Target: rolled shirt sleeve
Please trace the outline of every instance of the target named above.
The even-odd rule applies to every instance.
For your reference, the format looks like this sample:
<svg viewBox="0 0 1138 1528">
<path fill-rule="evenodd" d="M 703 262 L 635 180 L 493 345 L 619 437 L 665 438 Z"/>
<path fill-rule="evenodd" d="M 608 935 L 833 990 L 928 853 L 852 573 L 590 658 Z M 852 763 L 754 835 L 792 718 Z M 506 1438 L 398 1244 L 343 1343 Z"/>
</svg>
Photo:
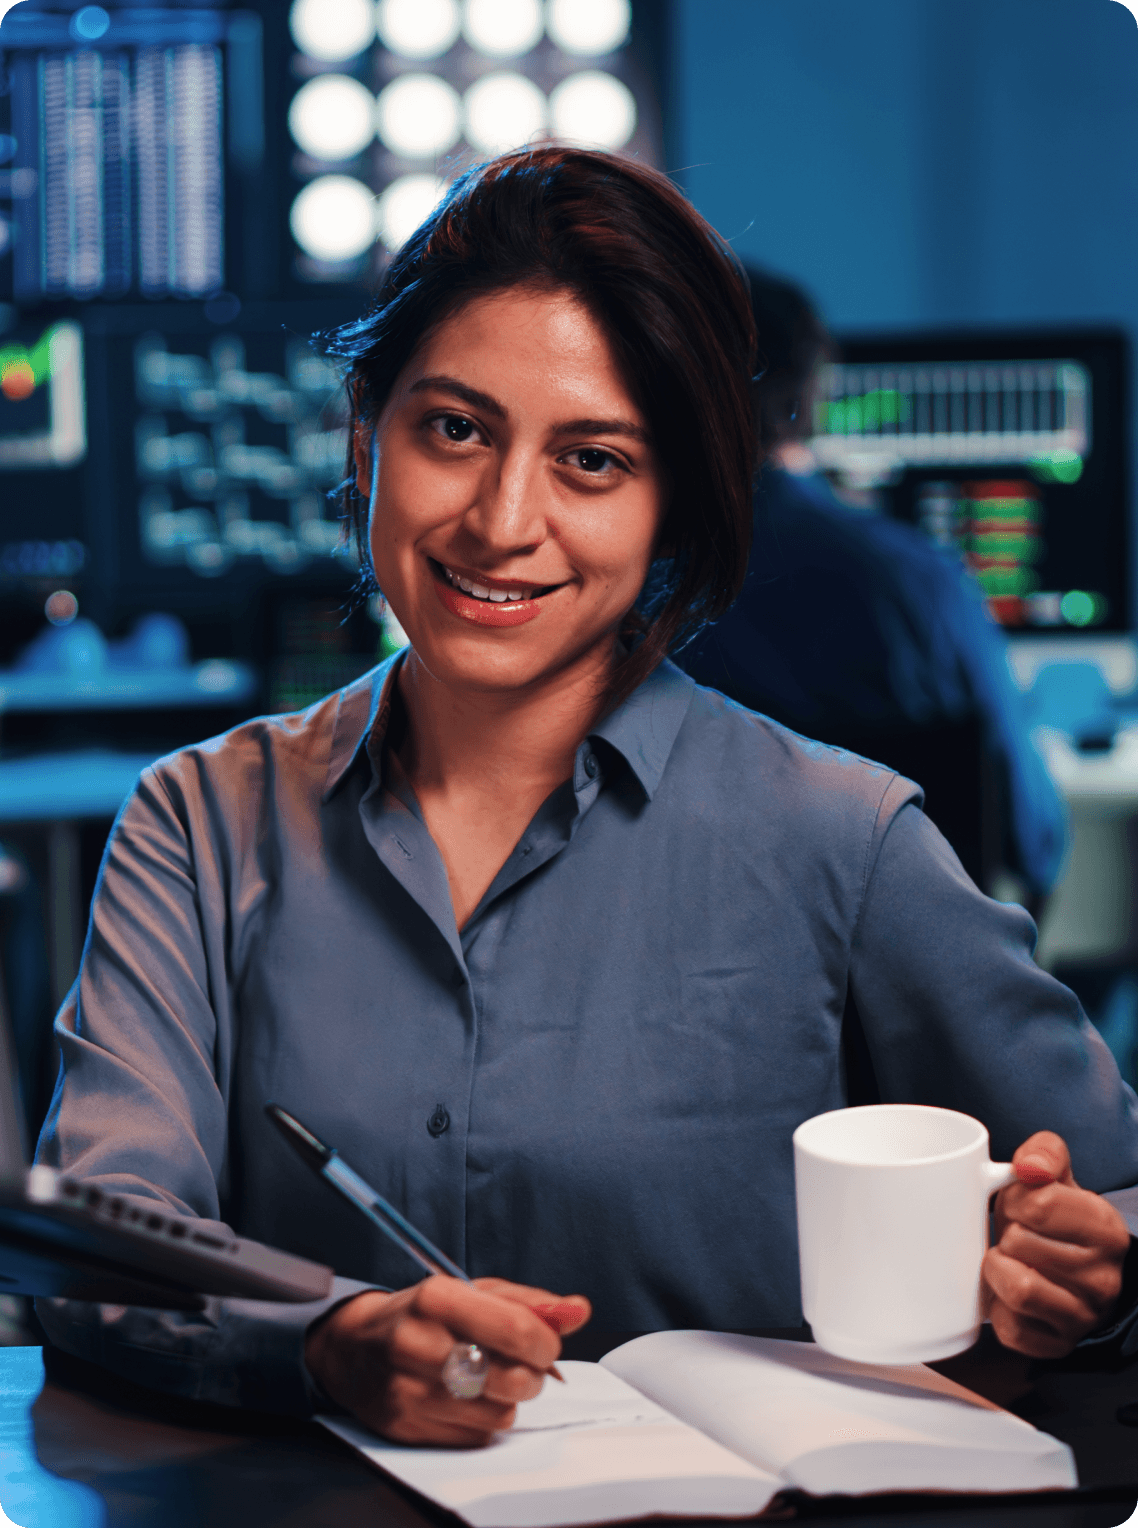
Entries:
<svg viewBox="0 0 1138 1528">
<path fill-rule="evenodd" d="M 233 952 L 223 944 L 227 921 L 202 910 L 225 906 L 226 855 L 195 855 L 187 823 L 196 803 L 172 801 L 169 781 L 148 769 L 112 833 L 101 874 L 79 978 L 55 1022 L 63 1065 L 36 1159 L 145 1206 L 158 1200 L 165 1210 L 223 1228 L 219 1193 L 228 1178 L 228 1111 L 234 1019 L 231 986 L 216 975 L 232 968 Z M 371 1284 L 337 1277 L 332 1294 L 320 1301 L 295 1303 L 209 1298 L 201 1312 L 189 1313 L 54 1299 L 37 1300 L 37 1315 L 54 1344 L 139 1384 L 199 1400 L 301 1415 L 311 1414 L 316 1393 L 303 1364 L 303 1342 L 309 1324 Z"/>
<path fill-rule="evenodd" d="M 195 1400 L 297 1416 L 335 1409 L 319 1391 L 304 1365 L 304 1338 L 309 1325 L 345 1301 L 375 1286 L 337 1276 L 330 1295 L 319 1301 L 290 1304 L 239 1299 L 208 1298 L 203 1311 L 191 1313 L 43 1298 L 36 1300 L 36 1312 L 47 1335 L 61 1349 L 103 1367 L 139 1385 Z"/>
</svg>

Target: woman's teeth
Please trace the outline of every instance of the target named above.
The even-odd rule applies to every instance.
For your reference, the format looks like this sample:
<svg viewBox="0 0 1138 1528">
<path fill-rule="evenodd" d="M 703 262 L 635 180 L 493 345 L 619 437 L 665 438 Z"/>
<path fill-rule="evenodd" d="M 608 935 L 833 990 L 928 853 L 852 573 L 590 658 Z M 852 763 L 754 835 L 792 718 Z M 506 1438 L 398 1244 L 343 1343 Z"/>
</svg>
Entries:
<svg viewBox="0 0 1138 1528">
<path fill-rule="evenodd" d="M 532 597 L 533 590 L 525 588 L 513 590 L 490 589 L 455 573 L 444 565 L 443 570 L 451 585 L 474 598 L 495 603 L 516 603 Z"/>
</svg>

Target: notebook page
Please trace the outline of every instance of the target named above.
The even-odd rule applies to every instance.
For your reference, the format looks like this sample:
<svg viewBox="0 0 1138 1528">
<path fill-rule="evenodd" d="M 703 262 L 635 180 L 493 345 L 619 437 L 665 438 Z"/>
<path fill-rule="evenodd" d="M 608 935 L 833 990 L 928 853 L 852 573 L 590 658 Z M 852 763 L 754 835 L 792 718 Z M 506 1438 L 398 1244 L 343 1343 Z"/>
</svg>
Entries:
<svg viewBox="0 0 1138 1528">
<path fill-rule="evenodd" d="M 558 1364 L 567 1384 L 547 1381 L 540 1396 L 519 1406 L 515 1426 L 483 1449 L 461 1450 L 405 1447 L 380 1440 L 357 1424 L 340 1418 L 321 1417 L 322 1424 L 401 1481 L 480 1528 L 562 1528 L 566 1525 L 605 1522 L 651 1514 L 749 1516 L 762 1510 L 784 1483 L 688 1426 L 598 1365 L 564 1360 Z"/>
<path fill-rule="evenodd" d="M 1031 1490 L 1078 1485 L 1073 1458 L 1067 1446 L 922 1365 L 899 1367 L 854 1363 L 833 1357 L 814 1345 L 705 1332 L 663 1332 L 640 1338 L 609 1354 L 601 1363 L 684 1420 L 743 1457 L 789 1482 L 816 1493 L 903 1490 Z"/>
</svg>

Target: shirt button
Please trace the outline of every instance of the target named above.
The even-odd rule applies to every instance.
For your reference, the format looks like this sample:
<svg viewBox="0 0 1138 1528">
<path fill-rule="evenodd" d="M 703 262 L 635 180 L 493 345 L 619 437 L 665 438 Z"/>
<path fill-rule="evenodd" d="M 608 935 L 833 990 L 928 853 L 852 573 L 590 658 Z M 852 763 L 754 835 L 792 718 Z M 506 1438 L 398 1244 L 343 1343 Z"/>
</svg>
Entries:
<svg viewBox="0 0 1138 1528">
<path fill-rule="evenodd" d="M 427 1128 L 432 1137 L 439 1137 L 446 1132 L 449 1127 L 450 1121 L 449 1113 L 443 1105 L 439 1104 L 427 1120 Z"/>
<path fill-rule="evenodd" d="M 599 771 L 599 762 L 594 754 L 590 753 L 584 757 L 584 768 L 586 773 L 590 779 L 595 779 Z"/>
</svg>

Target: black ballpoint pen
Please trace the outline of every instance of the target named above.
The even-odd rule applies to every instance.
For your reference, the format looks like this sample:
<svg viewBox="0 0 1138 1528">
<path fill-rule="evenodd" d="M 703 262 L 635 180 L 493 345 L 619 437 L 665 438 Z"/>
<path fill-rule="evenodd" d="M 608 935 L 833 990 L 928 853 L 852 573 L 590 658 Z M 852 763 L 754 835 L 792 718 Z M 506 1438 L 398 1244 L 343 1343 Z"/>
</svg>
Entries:
<svg viewBox="0 0 1138 1528">
<path fill-rule="evenodd" d="M 328 1146 L 290 1113 L 274 1103 L 265 1105 L 266 1114 L 305 1163 L 328 1182 L 430 1274 L 448 1274 L 467 1283 L 473 1282 L 461 1267 L 440 1250 L 382 1196 L 340 1158 L 336 1150 Z M 546 1372 L 564 1384 L 563 1377 L 554 1364 Z"/>
<path fill-rule="evenodd" d="M 344 1161 L 334 1148 L 329 1147 L 292 1115 L 277 1104 L 270 1103 L 265 1106 L 265 1112 L 305 1163 L 327 1181 L 423 1268 L 430 1274 L 446 1274 L 468 1283 L 472 1282 L 463 1269 L 430 1241 Z"/>
</svg>

